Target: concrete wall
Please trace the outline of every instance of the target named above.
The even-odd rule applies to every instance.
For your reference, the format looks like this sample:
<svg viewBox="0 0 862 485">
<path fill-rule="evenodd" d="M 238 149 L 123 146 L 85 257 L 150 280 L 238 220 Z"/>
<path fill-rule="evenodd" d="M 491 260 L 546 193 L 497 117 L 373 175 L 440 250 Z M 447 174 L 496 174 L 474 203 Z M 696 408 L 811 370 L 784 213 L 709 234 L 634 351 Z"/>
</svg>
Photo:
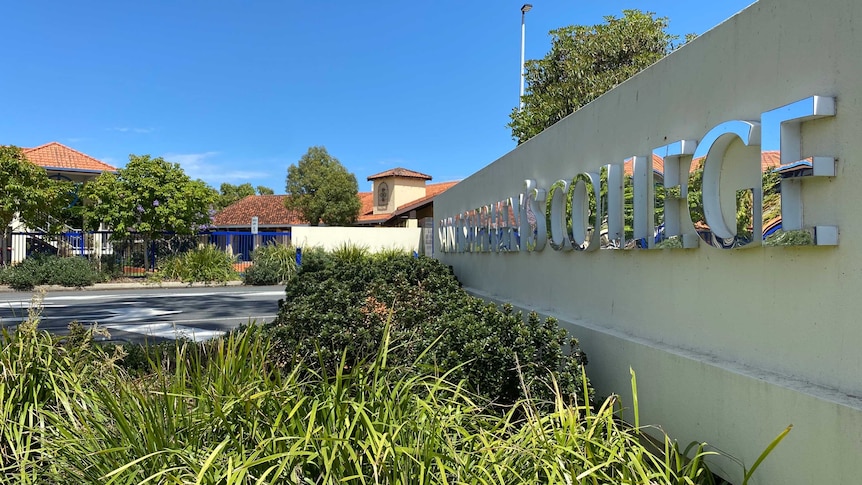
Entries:
<svg viewBox="0 0 862 485">
<path fill-rule="evenodd" d="M 840 227 L 840 245 L 831 247 L 758 247 L 742 250 L 723 250 L 705 246 L 684 250 L 565 252 L 551 250 L 509 253 L 435 253 L 444 263 L 453 265 L 464 286 L 488 298 L 509 301 L 520 307 L 556 316 L 581 342 L 590 359 L 588 371 L 600 394 L 619 393 L 630 403 L 630 366 L 638 373 L 641 421 L 658 424 L 683 443 L 701 439 L 751 465 L 761 450 L 790 423 L 795 429 L 759 470 L 755 484 L 861 483 L 857 462 L 862 453 L 862 283 L 862 212 L 859 207 L 862 178 L 862 44 L 862 3 L 856 0 L 762 0 L 435 198 L 435 221 L 509 197 L 518 197 L 525 179 L 534 179 L 540 187 L 638 155 L 649 156 L 653 149 L 680 139 L 698 140 L 713 127 L 728 120 L 759 120 L 761 113 L 815 95 L 836 97 L 837 115 L 802 124 L 802 150 L 805 155 L 827 154 L 838 158 L 837 177 L 804 182 L 803 202 L 806 221 Z M 759 166 L 759 151 L 736 141 L 727 154 Z M 731 463 L 721 463 L 722 473 L 739 484 L 742 471 Z"/>
<path fill-rule="evenodd" d="M 373 201 L 373 214 L 380 214 L 392 213 L 399 207 L 422 198 L 426 196 L 426 180 L 413 178 L 401 177 L 387 177 L 374 180 L 372 185 Z M 380 183 L 386 183 L 388 188 L 389 194 L 387 206 L 379 206 L 379 191 Z"/>
<path fill-rule="evenodd" d="M 335 249 L 345 244 L 349 244 L 366 247 L 373 252 L 383 249 L 402 249 L 406 251 L 419 251 L 421 239 L 421 228 L 394 228 L 374 227 L 370 228 L 358 227 L 328 227 L 294 226 L 291 230 L 291 241 L 294 246 L 303 248 L 312 247 L 318 247 L 328 250 Z"/>
</svg>

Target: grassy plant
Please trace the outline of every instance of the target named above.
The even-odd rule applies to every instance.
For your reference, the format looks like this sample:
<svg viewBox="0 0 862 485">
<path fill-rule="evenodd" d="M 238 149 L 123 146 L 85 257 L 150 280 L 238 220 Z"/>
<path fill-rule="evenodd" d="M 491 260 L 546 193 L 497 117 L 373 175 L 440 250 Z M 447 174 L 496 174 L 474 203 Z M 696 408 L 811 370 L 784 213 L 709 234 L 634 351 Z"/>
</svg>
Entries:
<svg viewBox="0 0 862 485">
<path fill-rule="evenodd" d="M 270 285 L 283 284 L 293 278 L 297 270 L 295 249 L 289 245 L 274 243 L 256 248 L 252 255 L 253 265 L 246 270 L 243 278 L 246 285 Z"/>
<path fill-rule="evenodd" d="M 393 247 L 391 248 L 382 248 L 369 256 L 374 260 L 379 261 L 383 261 L 390 260 L 402 257 L 411 255 L 410 251 L 400 248 Z"/>
<path fill-rule="evenodd" d="M 344 242 L 330 252 L 331 257 L 340 262 L 347 263 L 353 263 L 368 259 L 370 252 L 368 246 L 358 245 L 353 243 L 349 242 Z"/>
<path fill-rule="evenodd" d="M 179 280 L 186 282 L 222 283 L 236 279 L 238 276 L 233 267 L 234 257 L 213 245 L 206 245 L 179 255 L 160 260 L 158 272 L 150 277 L 156 281 L 171 280 Z"/>
<path fill-rule="evenodd" d="M 160 259 L 158 265 L 158 271 L 154 274 L 148 275 L 150 279 L 159 281 L 166 280 L 181 280 L 183 273 L 183 255 L 176 255 Z"/>
<path fill-rule="evenodd" d="M 594 409 L 585 394 L 578 403 L 569 402 L 558 389 L 552 410 L 546 412 L 529 393 L 504 415 L 488 411 L 487 404 L 452 379 L 453 373 L 435 375 L 414 364 L 392 365 L 390 358 L 404 342 L 393 341 L 388 323 L 378 352 L 369 360 L 348 366 L 345 357 L 334 372 L 314 371 L 300 364 L 286 373 L 270 363 L 271 342 L 260 328 L 254 325 L 203 345 L 185 342 L 172 347 L 174 354 L 164 361 L 156 351 L 148 361 L 150 372 L 133 378 L 115 363 L 115 356 L 88 344 L 89 334 L 78 327 L 68 339 L 59 340 L 36 330 L 36 315 L 12 334 L 4 333 L 0 362 L 2 417 L 0 423 L 1 483 L 155 484 L 322 484 L 353 483 L 380 484 L 623 484 L 712 484 L 715 480 L 704 463 L 711 452 L 700 442 L 682 452 L 673 440 L 661 434 L 659 452 L 643 439 L 648 427 L 640 426 L 635 399 L 635 425 L 622 422 L 622 402 L 614 395 Z M 784 435 L 784 431 L 745 472 L 746 481 Z M 631 391 L 638 395 L 634 374 Z"/>
<path fill-rule="evenodd" d="M 10 273 L 11 267 L 8 267 L 4 264 L 0 264 L 0 285 L 4 285 L 8 284 L 8 277 Z"/>
<path fill-rule="evenodd" d="M 237 275 L 233 268 L 234 257 L 214 245 L 207 245 L 184 254 L 183 261 L 183 281 L 216 282 L 225 282 L 236 279 Z"/>
<path fill-rule="evenodd" d="M 40 307 L 43 294 L 37 293 L 33 298 L 28 318 L 11 333 L 5 326 L 0 333 L 0 483 L 46 483 L 48 477 L 57 475 L 57 467 L 52 454 L 53 435 L 50 424 L 57 419 L 74 419 L 72 409 L 74 402 L 87 401 L 86 390 L 92 382 L 101 378 L 106 370 L 112 367 L 119 354 L 108 354 L 102 348 L 92 346 L 94 329 L 85 329 L 74 322 L 70 327 L 70 336 L 60 338 L 38 329 Z"/>
</svg>

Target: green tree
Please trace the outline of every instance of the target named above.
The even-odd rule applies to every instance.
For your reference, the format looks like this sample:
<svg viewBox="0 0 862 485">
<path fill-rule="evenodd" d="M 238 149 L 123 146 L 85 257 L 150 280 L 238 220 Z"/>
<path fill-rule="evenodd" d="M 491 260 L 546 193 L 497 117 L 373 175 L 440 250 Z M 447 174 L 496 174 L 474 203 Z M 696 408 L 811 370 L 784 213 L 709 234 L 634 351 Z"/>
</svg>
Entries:
<svg viewBox="0 0 862 485">
<path fill-rule="evenodd" d="M 274 195 L 273 189 L 260 185 L 255 188 L 250 183 L 246 183 L 239 185 L 235 185 L 228 183 L 222 183 L 220 187 L 219 193 L 216 204 L 218 211 L 248 196 L 257 194 L 260 195 Z"/>
<path fill-rule="evenodd" d="M 331 156 L 323 146 L 309 147 L 298 163 L 289 167 L 286 182 L 286 191 L 288 195 L 284 203 L 288 209 L 299 211 L 310 225 L 317 225 L 321 222 L 328 225 L 349 225 L 357 219 L 361 205 L 358 196 L 358 184 L 354 175 L 346 170 L 337 159 Z"/>
<path fill-rule="evenodd" d="M 44 169 L 28 161 L 17 146 L 0 146 L 0 219 L 0 264 L 5 264 L 6 233 L 8 227 L 16 216 L 25 224 L 31 228 L 50 229 L 52 220 L 58 216 L 64 207 L 69 205 L 72 186 L 70 183 L 51 180 Z"/>
<path fill-rule="evenodd" d="M 246 183 L 239 185 L 235 185 L 228 183 L 221 183 L 219 194 L 217 201 L 217 209 L 221 210 L 237 201 L 242 199 L 250 195 L 255 195 L 255 189 L 250 183 Z"/>
<path fill-rule="evenodd" d="M 527 61 L 525 74 L 526 92 L 523 98 L 523 111 L 513 110 L 510 124 L 513 139 L 522 143 L 657 61 L 670 52 L 677 37 L 665 32 L 669 21 L 666 17 L 656 18 L 654 13 L 624 9 L 622 17 L 606 16 L 605 23 L 589 26 L 569 26 L 550 31 L 552 46 L 545 58 Z"/>
<path fill-rule="evenodd" d="M 101 222 L 110 227 L 116 238 L 125 237 L 134 232 L 143 236 L 146 241 L 151 241 L 166 232 L 181 234 L 193 234 L 211 222 L 210 212 L 218 194 L 201 180 L 191 180 L 178 164 L 168 162 L 160 157 L 130 155 L 128 164 L 114 173 L 105 172 L 84 188 L 84 195 L 90 202 L 84 207 L 85 219 L 94 230 Z"/>
</svg>

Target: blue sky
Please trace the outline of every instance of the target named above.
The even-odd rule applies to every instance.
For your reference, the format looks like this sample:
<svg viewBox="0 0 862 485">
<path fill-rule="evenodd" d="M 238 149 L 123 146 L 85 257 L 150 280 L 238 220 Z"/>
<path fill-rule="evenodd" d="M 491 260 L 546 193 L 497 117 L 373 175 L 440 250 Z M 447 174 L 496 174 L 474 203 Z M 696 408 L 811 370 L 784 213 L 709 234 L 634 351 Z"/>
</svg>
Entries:
<svg viewBox="0 0 862 485">
<path fill-rule="evenodd" d="M 3 2 L 0 87 L 0 144 L 34 147 L 55 140 L 116 166 L 124 166 L 129 154 L 149 154 L 180 163 L 188 174 L 217 188 L 222 182 L 266 185 L 283 194 L 287 167 L 297 162 L 310 146 L 322 145 L 356 175 L 362 190 L 371 190 L 366 176 L 400 166 L 432 175 L 436 183 L 465 178 L 515 147 L 506 123 L 518 101 L 521 1 L 380 1 L 376 2 L 261 0 L 44 1 Z M 532 0 L 533 8 L 526 16 L 526 58 L 541 58 L 549 48 L 548 30 L 572 24 L 595 24 L 630 7 L 669 17 L 672 34 L 703 33 L 753 2 L 749 0 L 696 1 L 688 0 L 603 1 L 597 2 Z"/>
</svg>

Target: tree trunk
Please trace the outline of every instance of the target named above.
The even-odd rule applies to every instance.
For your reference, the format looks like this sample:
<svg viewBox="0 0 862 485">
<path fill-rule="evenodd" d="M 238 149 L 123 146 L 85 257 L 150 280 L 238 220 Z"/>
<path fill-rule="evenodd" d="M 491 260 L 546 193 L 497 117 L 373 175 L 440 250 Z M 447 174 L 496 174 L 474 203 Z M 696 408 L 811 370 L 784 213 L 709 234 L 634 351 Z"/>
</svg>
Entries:
<svg viewBox="0 0 862 485">
<path fill-rule="evenodd" d="M 7 256 L 7 240 L 6 236 L 7 232 L 7 228 L 3 227 L 0 231 L 0 267 L 5 266 L 7 263 L 6 254 Z"/>
<path fill-rule="evenodd" d="M 143 240 L 144 242 L 144 266 L 145 272 L 150 272 L 150 239 L 145 236 Z"/>
</svg>

